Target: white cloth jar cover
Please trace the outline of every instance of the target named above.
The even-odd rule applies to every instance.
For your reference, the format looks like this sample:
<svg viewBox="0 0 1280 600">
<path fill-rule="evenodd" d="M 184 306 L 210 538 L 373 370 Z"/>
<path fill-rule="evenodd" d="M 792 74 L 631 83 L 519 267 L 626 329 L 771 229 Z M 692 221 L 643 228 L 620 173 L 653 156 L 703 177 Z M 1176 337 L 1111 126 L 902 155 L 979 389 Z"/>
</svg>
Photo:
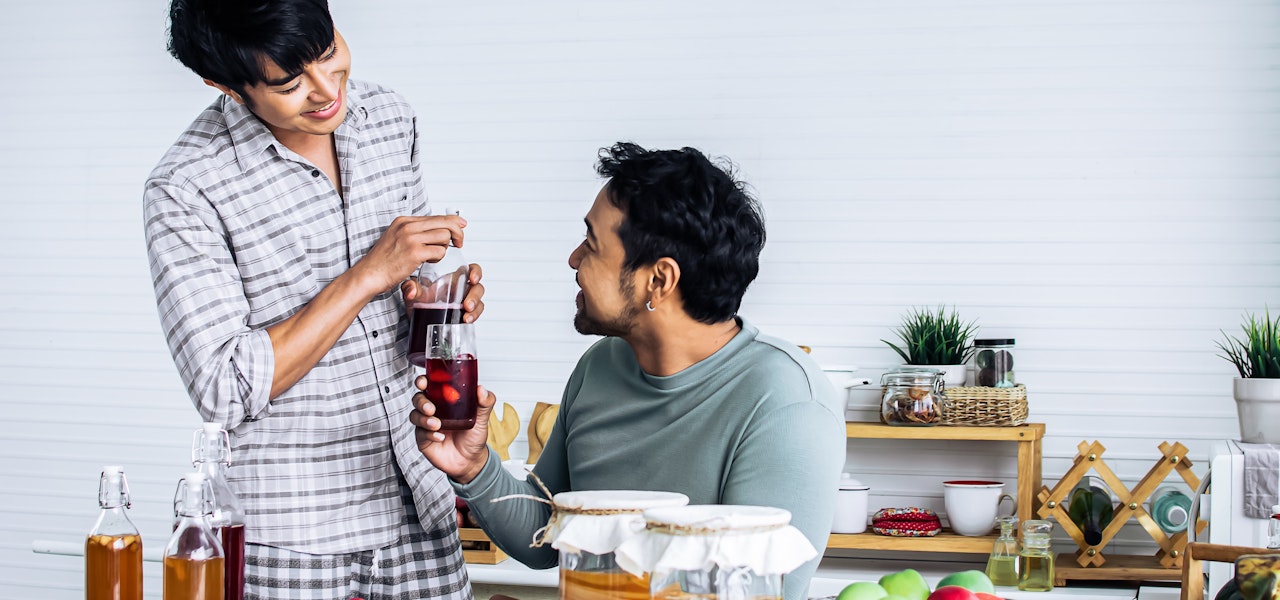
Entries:
<svg viewBox="0 0 1280 600">
<path fill-rule="evenodd" d="M 675 570 L 709 570 L 713 567 L 747 567 L 759 575 L 786 574 L 818 555 L 818 551 L 800 531 L 789 524 L 791 515 L 787 510 L 770 507 L 734 505 L 697 505 L 693 506 L 654 508 L 644 511 L 646 527 L 643 532 L 624 541 L 614 550 L 616 563 L 623 569 L 633 574 L 669 572 Z"/>
<path fill-rule="evenodd" d="M 612 553 L 616 547 L 645 527 L 643 510 L 661 507 L 676 507 L 686 505 L 689 500 L 684 494 L 669 492 L 626 490 L 565 491 L 554 495 L 552 500 L 553 512 L 546 528 L 544 539 L 550 539 L 552 547 L 560 551 L 578 553 L 585 552 L 600 555 Z"/>
</svg>

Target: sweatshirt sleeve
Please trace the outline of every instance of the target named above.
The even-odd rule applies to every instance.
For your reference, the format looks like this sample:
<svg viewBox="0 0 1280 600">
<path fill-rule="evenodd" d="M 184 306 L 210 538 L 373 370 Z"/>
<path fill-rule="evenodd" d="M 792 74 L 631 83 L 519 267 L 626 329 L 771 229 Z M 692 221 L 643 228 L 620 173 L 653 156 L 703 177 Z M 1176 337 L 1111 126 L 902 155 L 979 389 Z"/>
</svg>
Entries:
<svg viewBox="0 0 1280 600">
<path fill-rule="evenodd" d="M 785 597 L 789 600 L 806 599 L 809 584 L 827 544 L 833 518 L 839 479 L 845 456 L 845 440 L 842 417 L 834 415 L 827 407 L 816 401 L 803 401 L 787 404 L 754 419 L 735 456 L 724 492 L 723 503 L 780 507 L 791 512 L 791 523 L 806 536 L 818 552 L 818 556 L 784 577 Z"/>
<path fill-rule="evenodd" d="M 581 361 L 567 385 L 555 423 L 534 468 L 532 475 L 523 482 L 518 480 L 501 468 L 499 456 L 491 449 L 485 466 L 477 477 L 467 484 L 454 484 L 456 494 L 467 502 L 473 514 L 488 536 L 506 553 L 531 568 L 549 568 L 558 565 L 559 553 L 548 543 L 540 547 L 532 547 L 535 533 L 549 522 L 551 511 L 547 504 L 524 498 L 515 498 L 493 502 L 505 496 L 520 494 L 545 497 L 545 493 L 532 481 L 536 478 L 551 495 L 570 490 L 570 473 L 566 453 L 565 423 L 573 396 L 580 387 L 583 365 Z"/>
</svg>

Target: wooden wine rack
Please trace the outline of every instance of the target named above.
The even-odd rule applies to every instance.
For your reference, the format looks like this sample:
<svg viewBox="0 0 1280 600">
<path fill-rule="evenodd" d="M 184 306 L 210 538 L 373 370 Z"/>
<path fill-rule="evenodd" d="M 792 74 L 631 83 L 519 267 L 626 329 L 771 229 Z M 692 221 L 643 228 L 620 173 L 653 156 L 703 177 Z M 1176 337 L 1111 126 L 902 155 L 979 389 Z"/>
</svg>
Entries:
<svg viewBox="0 0 1280 600">
<path fill-rule="evenodd" d="M 1037 514 L 1042 518 L 1052 517 L 1079 547 L 1075 554 L 1076 569 L 1059 558 L 1057 578 L 1061 581 L 1069 579 L 1180 579 L 1180 568 L 1188 537 L 1187 530 L 1170 536 L 1161 530 L 1143 505 L 1171 473 L 1176 473 L 1193 491 L 1198 489 L 1201 480 L 1192 472 L 1192 462 L 1187 457 L 1187 448 L 1180 443 L 1162 442 L 1159 447 L 1162 455 L 1133 489 L 1129 490 L 1102 459 L 1106 449 L 1100 442 L 1080 442 L 1074 463 L 1053 488 L 1043 487 L 1037 496 L 1038 504 Z M 1103 530 L 1101 541 L 1093 546 L 1085 542 L 1083 532 L 1072 521 L 1067 511 L 1068 495 L 1090 471 L 1095 471 L 1120 500 L 1110 524 Z M 1130 519 L 1135 519 L 1160 548 L 1154 557 L 1114 556 L 1110 566 L 1104 550 Z M 1207 525 L 1207 521 L 1197 520 L 1195 529 L 1198 533 Z"/>
</svg>

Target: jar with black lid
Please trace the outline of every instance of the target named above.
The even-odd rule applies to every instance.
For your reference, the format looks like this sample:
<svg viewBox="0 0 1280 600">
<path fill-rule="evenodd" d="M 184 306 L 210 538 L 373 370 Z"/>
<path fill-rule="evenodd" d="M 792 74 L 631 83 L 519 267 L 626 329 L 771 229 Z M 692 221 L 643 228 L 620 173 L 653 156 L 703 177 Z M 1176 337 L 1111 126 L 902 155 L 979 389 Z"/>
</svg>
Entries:
<svg viewBox="0 0 1280 600">
<path fill-rule="evenodd" d="M 975 385 L 980 386 L 1002 388 L 1010 388 L 1015 387 L 1016 383 L 1014 375 L 1014 348 L 1015 340 L 1011 338 L 998 338 L 994 339 L 975 339 L 974 348 Z"/>
</svg>

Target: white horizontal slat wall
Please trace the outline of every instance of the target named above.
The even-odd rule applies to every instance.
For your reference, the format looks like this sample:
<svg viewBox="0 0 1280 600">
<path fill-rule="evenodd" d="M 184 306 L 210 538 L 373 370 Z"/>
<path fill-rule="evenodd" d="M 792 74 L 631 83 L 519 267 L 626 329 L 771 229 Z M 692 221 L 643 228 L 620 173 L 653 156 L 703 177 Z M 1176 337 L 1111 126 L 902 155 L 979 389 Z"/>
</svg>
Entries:
<svg viewBox="0 0 1280 600">
<path fill-rule="evenodd" d="M 1212 440 L 1237 436 L 1228 363 L 1214 356 L 1220 329 L 1235 330 L 1243 313 L 1280 305 L 1280 6 L 1263 0 L 1087 0 L 1030 3 L 1005 0 L 810 2 L 442 2 L 333 0 L 334 14 L 354 53 L 354 75 L 391 86 L 408 97 L 418 110 L 430 197 L 436 205 L 458 206 L 469 218 L 466 256 L 485 265 L 488 308 L 482 322 L 485 382 L 527 419 L 535 402 L 555 402 L 577 355 L 591 342 L 570 328 L 575 289 L 566 258 L 582 234 L 581 220 L 598 186 L 592 170 L 596 149 L 622 138 L 655 147 L 694 146 L 733 159 L 765 205 L 770 234 L 760 273 L 741 312 L 764 330 L 812 347 L 824 364 L 857 364 L 870 379 L 897 361 L 882 342 L 910 306 L 953 305 L 985 334 L 1017 337 L 1018 378 L 1030 389 L 1032 420 L 1046 423 L 1045 483 L 1065 471 L 1080 441 L 1097 439 L 1108 447 L 1108 463 L 1130 484 L 1147 472 L 1160 441 L 1181 441 L 1203 458 Z M 167 145 L 214 94 L 163 52 L 166 5 L 162 0 L 116 2 L 7 0 L 0 38 L 11 68 L 0 111 L 0 407 L 0 597 L 81 598 L 81 559 L 31 552 L 37 540 L 77 546 L 92 523 L 97 472 L 103 463 L 125 464 L 147 550 L 158 553 L 167 533 L 172 486 L 186 467 L 189 432 L 197 422 L 159 333 L 141 234 L 140 185 Z M 998 444 L 899 443 L 851 441 L 847 467 L 874 484 L 877 503 L 940 505 L 938 482 L 956 473 L 1013 480 L 1013 448 Z M 159 571 L 148 563 L 148 598 L 159 598 Z M 1136 535 L 1126 547 L 1148 552 Z"/>
</svg>

